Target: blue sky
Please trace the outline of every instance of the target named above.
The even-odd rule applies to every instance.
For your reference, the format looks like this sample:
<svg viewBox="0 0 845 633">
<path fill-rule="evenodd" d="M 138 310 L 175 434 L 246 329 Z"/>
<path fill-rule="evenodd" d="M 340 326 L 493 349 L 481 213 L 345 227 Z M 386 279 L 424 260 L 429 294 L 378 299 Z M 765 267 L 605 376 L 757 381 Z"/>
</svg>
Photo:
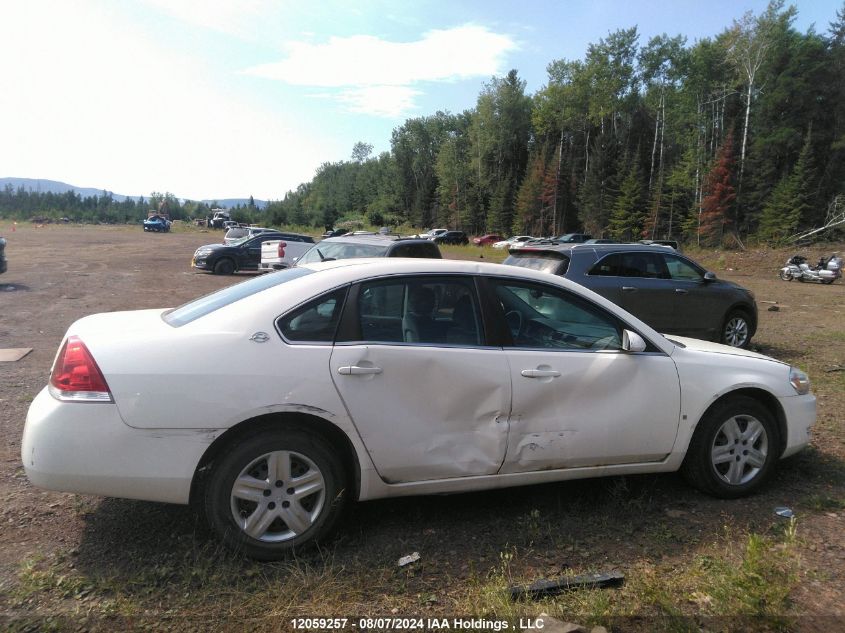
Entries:
<svg viewBox="0 0 845 633">
<path fill-rule="evenodd" d="M 668 0 L 452 1 L 390 2 L 386 0 L 328 1 L 246 0 L 7 0 L 0 9 L 0 65 L 5 87 L 0 93 L 0 116 L 4 129 L 0 166 L 0 176 L 48 178 L 137 196 L 166 190 L 187 198 L 246 197 L 277 199 L 309 178 L 322 162 L 348 159 L 355 141 L 371 142 L 377 152 L 388 150 L 391 131 L 410 117 L 472 108 L 484 82 L 515 67 L 532 93 L 544 85 L 546 64 L 557 58 L 582 58 L 588 45 L 619 28 L 638 26 L 641 45 L 657 33 L 684 34 L 690 42 L 717 34 L 746 11 L 761 12 L 767 4 L 762 0 Z M 824 32 L 842 5 L 841 0 L 797 0 L 797 29 Z"/>
</svg>

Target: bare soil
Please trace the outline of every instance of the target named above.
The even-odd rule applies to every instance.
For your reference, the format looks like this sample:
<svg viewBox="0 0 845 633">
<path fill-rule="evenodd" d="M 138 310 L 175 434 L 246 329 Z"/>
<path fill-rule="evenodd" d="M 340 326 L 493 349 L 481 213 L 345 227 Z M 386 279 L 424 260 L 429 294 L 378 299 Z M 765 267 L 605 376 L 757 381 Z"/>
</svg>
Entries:
<svg viewBox="0 0 845 633">
<path fill-rule="evenodd" d="M 734 539 L 739 549 L 750 534 L 772 534 L 783 528 L 783 519 L 774 515 L 774 507 L 789 506 L 797 515 L 799 576 L 790 587 L 785 614 L 794 618 L 782 627 L 799 630 L 845 629 L 845 360 L 845 284 L 825 285 L 780 281 L 776 274 L 791 251 L 756 248 L 742 252 L 698 251 L 689 253 L 722 277 L 733 280 L 756 292 L 761 321 L 752 348 L 808 370 L 818 399 L 818 420 L 811 448 L 782 463 L 769 486 L 748 500 L 724 501 L 702 496 L 673 475 L 616 478 L 444 497 L 390 500 L 359 504 L 352 509 L 329 553 L 322 553 L 323 579 L 347 597 L 331 596 L 304 581 L 302 590 L 269 615 L 216 570 L 287 587 L 291 569 L 230 559 L 217 548 L 189 508 L 41 491 L 29 485 L 20 462 L 20 441 L 28 404 L 44 385 L 62 335 L 75 319 L 96 312 L 172 306 L 251 276 L 219 277 L 190 269 L 191 254 L 199 245 L 222 240 L 221 232 L 186 230 L 165 234 L 145 233 L 138 227 L 20 225 L 0 221 L 0 232 L 7 240 L 8 272 L 0 277 L 0 347 L 33 347 L 33 351 L 20 361 L 0 366 L 0 628 L 110 630 L 118 617 L 121 628 L 280 629 L 291 615 L 444 614 L 467 608 L 467 585 L 502 566 L 502 552 L 518 551 L 507 572 L 520 579 L 552 577 L 569 568 L 637 570 L 647 563 L 681 571 L 699 557 L 701 544 Z M 415 550 L 423 556 L 413 571 L 396 572 L 396 559 Z M 812 259 L 845 247 L 828 245 L 802 249 Z M 692 598 L 676 606 L 680 614 L 695 616 L 699 609 Z M 648 597 L 642 597 L 633 616 L 654 614 Z M 456 256 L 478 257 L 470 246 Z M 618 621 L 613 627 L 625 631 L 629 625 Z"/>
</svg>

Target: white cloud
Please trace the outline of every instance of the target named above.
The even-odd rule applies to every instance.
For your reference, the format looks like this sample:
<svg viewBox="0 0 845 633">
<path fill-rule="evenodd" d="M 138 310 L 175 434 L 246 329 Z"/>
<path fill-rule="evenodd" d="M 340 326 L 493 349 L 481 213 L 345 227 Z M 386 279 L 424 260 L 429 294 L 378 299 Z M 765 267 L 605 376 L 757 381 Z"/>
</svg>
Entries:
<svg viewBox="0 0 845 633">
<path fill-rule="evenodd" d="M 414 97 L 422 93 L 417 90 L 404 86 L 367 86 L 343 91 L 336 98 L 347 105 L 348 109 L 353 112 L 363 113 L 390 118 L 395 118 L 414 108 Z"/>
<path fill-rule="evenodd" d="M 254 20 L 267 12 L 274 4 L 268 0 L 142 0 L 148 5 L 173 17 L 189 24 L 240 37 L 247 37 L 250 32 L 250 25 Z"/>
<path fill-rule="evenodd" d="M 337 94 L 337 98 L 359 112 L 364 111 L 385 116 L 395 116 L 413 107 L 413 98 L 420 91 L 409 89 L 412 84 L 451 81 L 475 77 L 487 77 L 499 73 L 506 53 L 518 47 L 509 36 L 495 33 L 478 25 L 465 25 L 451 29 L 430 31 L 419 40 L 411 42 L 393 42 L 368 35 L 360 35 L 344 38 L 332 37 L 326 43 L 292 42 L 287 44 L 288 56 L 281 61 L 254 66 L 245 70 L 246 74 L 277 80 L 293 85 L 348 89 Z M 389 103 L 388 107 L 379 106 L 379 95 Z"/>
<path fill-rule="evenodd" d="M 4 66 L 4 82 L 16 89 L 0 91 L 0 119 L 5 123 L 0 175 L 57 179 L 80 186 L 106 187 L 117 193 L 147 196 L 151 190 L 168 190 L 182 197 L 204 198 L 254 195 L 258 198 L 277 197 L 312 177 L 314 169 L 329 156 L 341 151 L 333 139 L 301 124 L 286 125 L 281 114 L 270 112 L 226 85 L 226 79 L 196 60 L 165 49 L 126 20 L 117 19 L 110 7 L 82 0 L 71 3 L 43 3 L 31 0 L 0 22 L 0 58 L 17 60 Z"/>
</svg>

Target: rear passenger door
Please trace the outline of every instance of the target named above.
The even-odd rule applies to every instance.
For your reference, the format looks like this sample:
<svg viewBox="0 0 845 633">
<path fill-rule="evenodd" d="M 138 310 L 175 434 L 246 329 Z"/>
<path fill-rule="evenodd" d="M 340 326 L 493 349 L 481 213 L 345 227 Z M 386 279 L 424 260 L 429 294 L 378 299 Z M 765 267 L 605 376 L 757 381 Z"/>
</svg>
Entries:
<svg viewBox="0 0 845 633">
<path fill-rule="evenodd" d="M 332 379 L 382 479 L 389 483 L 496 474 L 501 466 L 506 451 L 511 392 L 510 372 L 501 348 L 487 345 L 473 276 L 402 276 L 374 280 L 352 286 L 330 362 Z"/>
</svg>

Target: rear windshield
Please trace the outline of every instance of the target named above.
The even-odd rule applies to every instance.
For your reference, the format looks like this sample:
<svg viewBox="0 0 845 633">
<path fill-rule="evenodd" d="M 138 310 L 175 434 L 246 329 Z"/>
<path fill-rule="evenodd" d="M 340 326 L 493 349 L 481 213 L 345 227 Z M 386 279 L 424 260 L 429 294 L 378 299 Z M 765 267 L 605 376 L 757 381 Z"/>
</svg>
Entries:
<svg viewBox="0 0 845 633">
<path fill-rule="evenodd" d="M 321 242 L 310 249 L 297 263 L 300 264 L 307 264 L 335 260 L 353 258 L 380 257 L 384 255 L 392 242 L 383 245 L 377 244 L 362 244 L 346 242 Z"/>
<path fill-rule="evenodd" d="M 174 327 L 179 327 L 226 306 L 262 291 L 315 272 L 308 269 L 300 268 L 290 268 L 251 279 L 222 289 L 192 301 L 167 312 L 163 316 L 164 321 Z"/>
<path fill-rule="evenodd" d="M 570 260 L 568 256 L 549 253 L 535 252 L 530 253 L 523 252 L 518 254 L 512 254 L 504 260 L 504 264 L 517 266 L 554 274 L 562 275 L 566 273 Z"/>
</svg>

